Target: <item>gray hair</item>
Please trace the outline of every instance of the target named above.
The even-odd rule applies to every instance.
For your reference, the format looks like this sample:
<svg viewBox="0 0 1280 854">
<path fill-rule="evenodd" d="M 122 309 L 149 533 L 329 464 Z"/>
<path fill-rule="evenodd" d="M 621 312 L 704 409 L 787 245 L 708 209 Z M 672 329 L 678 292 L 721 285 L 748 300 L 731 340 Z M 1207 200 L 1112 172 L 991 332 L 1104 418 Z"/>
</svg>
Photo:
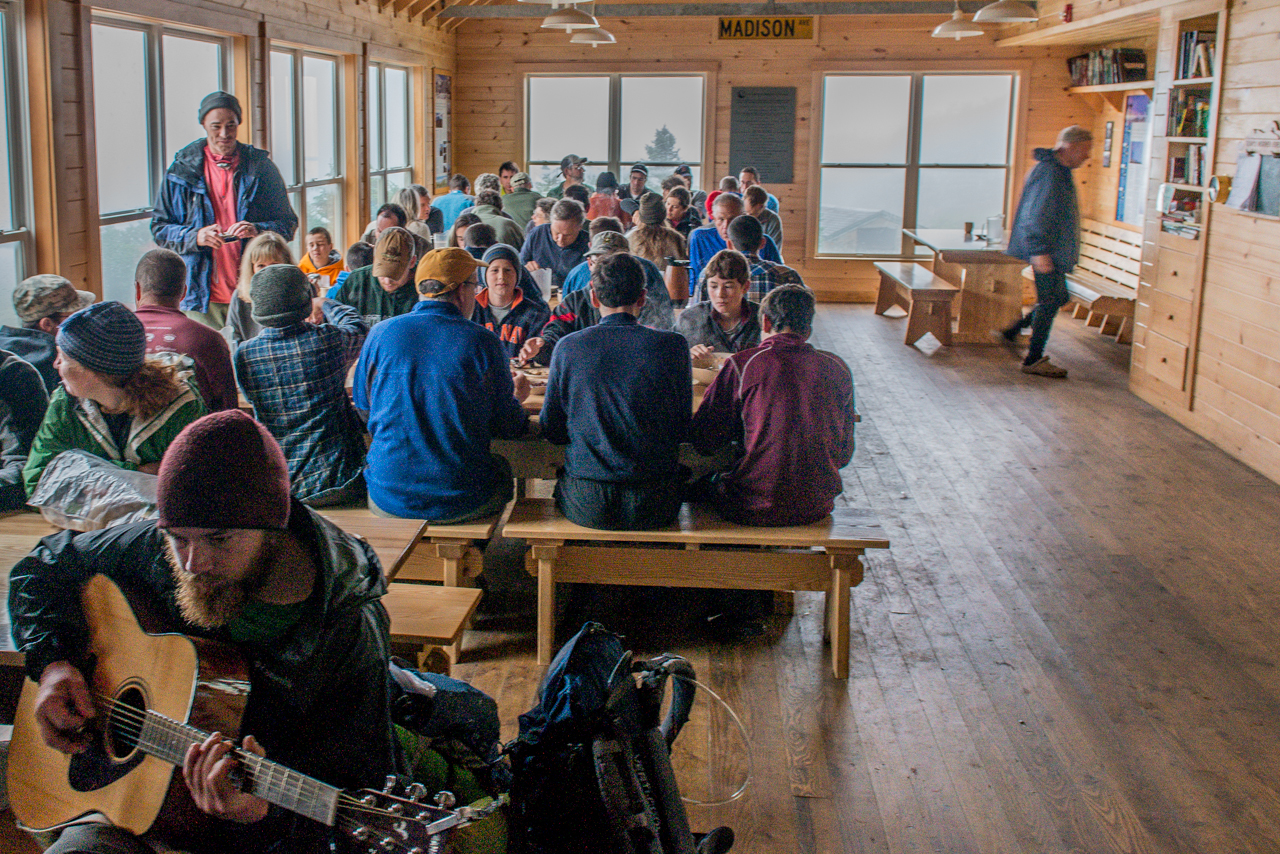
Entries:
<svg viewBox="0 0 1280 854">
<path fill-rule="evenodd" d="M 581 224 L 585 221 L 585 211 L 580 203 L 571 199 L 562 199 L 551 208 L 550 219 L 554 221 L 568 222 L 572 221 Z"/>
</svg>

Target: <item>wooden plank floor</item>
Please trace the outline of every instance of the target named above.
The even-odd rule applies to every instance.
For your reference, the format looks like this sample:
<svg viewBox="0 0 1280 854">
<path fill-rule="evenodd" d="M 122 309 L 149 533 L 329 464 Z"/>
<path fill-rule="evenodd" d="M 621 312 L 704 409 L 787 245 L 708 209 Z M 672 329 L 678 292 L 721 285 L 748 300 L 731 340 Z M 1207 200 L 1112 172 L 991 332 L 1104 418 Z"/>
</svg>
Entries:
<svg viewBox="0 0 1280 854">
<path fill-rule="evenodd" d="M 1280 617 L 1280 489 L 1140 401 L 1126 390 L 1128 350 L 1061 316 L 1048 350 L 1072 375 L 1066 382 L 1024 376 L 1003 347 L 959 347 L 928 354 L 901 344 L 905 320 L 875 317 L 870 306 L 823 307 L 814 342 L 845 357 L 854 371 L 861 420 L 856 457 L 845 471 L 845 502 L 878 512 L 894 547 L 868 555 L 866 581 L 854 591 L 850 679 L 829 680 L 821 641 L 821 596 L 800 593 L 792 616 L 775 616 L 769 635 L 736 646 L 704 641 L 681 607 L 643 596 L 597 606 L 605 623 L 621 627 L 641 654 L 673 649 L 690 657 L 704 681 L 736 709 L 749 731 L 753 782 L 744 797 L 725 807 L 690 809 L 696 829 L 727 823 L 739 834 L 735 852 L 1090 852 L 1280 852 L 1280 676 L 1275 636 Z M 527 603 L 512 614 L 478 618 L 456 672 L 497 698 L 507 739 L 532 701 L 542 672 L 533 661 L 532 617 Z M 726 797 L 748 771 L 748 756 L 724 715 L 704 693 L 678 746 L 677 771 L 686 794 L 705 801 Z"/>
</svg>

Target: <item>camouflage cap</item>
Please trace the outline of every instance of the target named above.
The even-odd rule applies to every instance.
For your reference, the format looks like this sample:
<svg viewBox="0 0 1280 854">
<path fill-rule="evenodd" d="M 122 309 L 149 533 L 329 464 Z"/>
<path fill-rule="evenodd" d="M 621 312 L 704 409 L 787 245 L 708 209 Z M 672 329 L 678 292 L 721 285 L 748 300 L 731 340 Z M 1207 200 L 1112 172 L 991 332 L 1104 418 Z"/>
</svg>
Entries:
<svg viewBox="0 0 1280 854">
<path fill-rule="evenodd" d="M 77 290 L 69 280 L 56 274 L 40 274 L 25 279 L 15 288 L 13 299 L 15 311 L 23 324 L 29 324 L 54 315 L 69 315 L 94 303 L 97 297 L 90 292 Z"/>
<path fill-rule="evenodd" d="M 590 241 L 590 247 L 584 257 L 591 257 L 619 252 L 629 252 L 630 248 L 626 237 L 616 232 L 608 231 L 603 231 L 596 234 Z"/>
</svg>

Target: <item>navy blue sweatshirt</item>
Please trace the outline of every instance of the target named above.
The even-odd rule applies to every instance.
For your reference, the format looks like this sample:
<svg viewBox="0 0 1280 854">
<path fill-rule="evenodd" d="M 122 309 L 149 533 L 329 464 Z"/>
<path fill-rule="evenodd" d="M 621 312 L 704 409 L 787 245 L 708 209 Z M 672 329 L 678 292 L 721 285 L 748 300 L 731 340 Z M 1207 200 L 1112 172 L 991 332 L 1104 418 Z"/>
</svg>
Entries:
<svg viewBox="0 0 1280 854">
<path fill-rule="evenodd" d="M 564 470 L 570 476 L 600 481 L 636 483 L 668 478 L 677 471 L 679 445 L 685 438 L 691 418 L 692 386 L 690 355 L 683 335 L 642 327 L 628 312 L 604 316 L 596 325 L 565 336 L 554 350 L 541 420 L 543 435 L 554 444 L 567 445 Z"/>
<path fill-rule="evenodd" d="M 1079 216 L 1076 192 L 1070 169 L 1057 160 L 1053 149 L 1036 148 L 1034 154 L 1038 162 L 1027 176 L 1011 229 L 1007 254 L 1029 262 L 1034 255 L 1050 255 L 1056 270 L 1065 274 L 1073 270 L 1079 258 Z"/>
</svg>

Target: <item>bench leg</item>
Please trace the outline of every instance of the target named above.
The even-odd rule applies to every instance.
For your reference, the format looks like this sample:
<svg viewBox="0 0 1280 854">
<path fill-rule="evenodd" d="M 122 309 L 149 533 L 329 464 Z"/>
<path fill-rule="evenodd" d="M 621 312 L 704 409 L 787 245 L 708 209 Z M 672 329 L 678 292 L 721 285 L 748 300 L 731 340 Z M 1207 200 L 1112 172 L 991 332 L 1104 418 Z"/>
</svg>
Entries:
<svg viewBox="0 0 1280 854">
<path fill-rule="evenodd" d="M 850 589 L 861 582 L 863 575 L 861 552 L 831 553 L 831 583 L 826 595 L 825 622 L 826 633 L 830 640 L 832 660 L 833 678 L 844 679 L 848 678 L 848 666 L 850 626 Z"/>
<path fill-rule="evenodd" d="M 555 639 L 555 563 L 558 551 L 558 545 L 535 545 L 532 549 L 533 556 L 538 562 L 537 646 L 537 659 L 539 665 L 545 666 L 550 664 L 553 656 Z"/>
<path fill-rule="evenodd" d="M 437 557 L 441 559 L 443 564 L 443 573 L 442 584 L 446 587 L 459 587 L 464 575 L 463 562 L 469 545 L 460 543 L 436 543 L 435 548 Z M 455 664 L 459 663 L 460 649 L 460 642 L 442 648 L 451 663 Z"/>
<path fill-rule="evenodd" d="M 1115 335 L 1116 343 L 1127 344 L 1132 344 L 1132 334 L 1133 318 L 1125 316 L 1121 318 L 1120 323 Z"/>
<path fill-rule="evenodd" d="M 949 344 L 951 340 L 950 322 L 951 318 L 949 303 L 941 302 L 912 300 L 908 315 L 908 323 L 904 343 L 909 346 L 913 344 L 930 331 L 944 344 Z"/>
<path fill-rule="evenodd" d="M 1123 318 L 1118 317 L 1111 315 L 1105 315 L 1099 330 L 1100 334 L 1110 336 L 1116 336 L 1123 323 Z"/>
<path fill-rule="evenodd" d="M 895 285 L 892 279 L 885 274 L 881 273 L 880 283 L 875 310 L 874 314 L 882 315 L 887 309 L 895 304 Z"/>
</svg>

